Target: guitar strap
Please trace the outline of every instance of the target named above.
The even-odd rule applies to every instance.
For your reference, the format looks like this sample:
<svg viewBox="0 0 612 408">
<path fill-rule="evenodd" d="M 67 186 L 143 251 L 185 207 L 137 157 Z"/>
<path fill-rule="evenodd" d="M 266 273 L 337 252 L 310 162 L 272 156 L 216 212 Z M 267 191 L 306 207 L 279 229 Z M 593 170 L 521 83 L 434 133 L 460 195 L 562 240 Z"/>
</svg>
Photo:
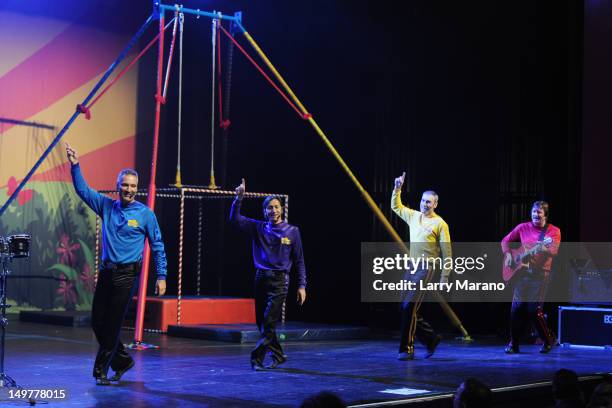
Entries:
<svg viewBox="0 0 612 408">
<path fill-rule="evenodd" d="M 549 226 L 548 222 L 547 224 L 545 224 L 540 233 L 538 238 L 538 242 L 542 242 L 544 238 L 546 232 L 547 232 Z M 525 273 L 525 271 L 522 272 Z"/>
<path fill-rule="evenodd" d="M 538 240 L 539 241 L 543 241 L 546 232 L 547 232 L 549 225 L 547 222 L 540 233 Z"/>
<path fill-rule="evenodd" d="M 547 291 L 548 285 L 550 278 L 550 273 L 544 272 L 543 275 L 543 279 L 539 290 L 538 299 L 540 304 L 539 308 L 541 309 L 541 305 L 543 301 Z M 548 229 L 549 224 L 547 223 L 542 230 L 539 236 L 538 242 L 539 240 L 539 242 L 543 241 L 544 237 L 545 234 Z"/>
<path fill-rule="evenodd" d="M 547 232 L 549 225 L 547 222 L 542 229 L 540 233 L 538 238 L 538 242 L 542 242 L 544 238 L 546 232 Z"/>
</svg>

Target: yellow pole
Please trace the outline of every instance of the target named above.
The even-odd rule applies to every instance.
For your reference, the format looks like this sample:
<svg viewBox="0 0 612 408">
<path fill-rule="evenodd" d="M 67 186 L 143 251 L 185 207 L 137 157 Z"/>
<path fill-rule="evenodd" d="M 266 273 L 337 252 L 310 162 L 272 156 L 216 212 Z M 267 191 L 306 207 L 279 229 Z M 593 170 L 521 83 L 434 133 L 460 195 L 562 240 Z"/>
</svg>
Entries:
<svg viewBox="0 0 612 408">
<path fill-rule="evenodd" d="M 179 188 L 183 187 L 182 186 L 181 176 L 181 172 L 180 169 L 177 168 L 175 179 L 175 186 Z"/>
<path fill-rule="evenodd" d="M 369 194 L 364 188 L 343 159 L 311 115 L 307 119 L 316 132 L 347 174 L 359 191 L 366 202 L 391 236 L 401 247 L 407 253 L 408 249 L 403 241 Z M 242 31 L 245 37 L 280 83 L 288 94 L 304 115 L 309 113 L 301 102 L 252 37 L 246 31 Z M 443 310 L 447 315 L 451 321 L 461 332 L 465 339 L 470 339 L 469 335 L 456 314 L 452 310 L 444 298 L 438 292 L 434 292 L 437 300 L 441 305 Z"/>
</svg>

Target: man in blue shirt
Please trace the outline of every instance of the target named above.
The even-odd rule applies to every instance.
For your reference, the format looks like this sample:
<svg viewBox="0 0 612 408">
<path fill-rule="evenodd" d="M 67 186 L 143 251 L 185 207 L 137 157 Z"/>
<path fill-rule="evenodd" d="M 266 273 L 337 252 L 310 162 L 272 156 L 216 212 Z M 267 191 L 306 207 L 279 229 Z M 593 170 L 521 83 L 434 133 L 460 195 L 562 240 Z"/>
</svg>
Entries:
<svg viewBox="0 0 612 408">
<path fill-rule="evenodd" d="M 159 226 L 154 213 L 143 204 L 134 200 L 137 190 L 138 176 L 135 170 L 125 169 L 120 172 L 117 179 L 118 200 L 114 200 L 90 188 L 87 184 L 81 172 L 77 152 L 66 142 L 66 153 L 71 165 L 73 184 L 77 194 L 102 220 L 102 247 L 101 266 L 96 286 L 92 307 L 92 327 L 100 347 L 94 364 L 93 375 L 98 385 L 109 385 L 111 381 L 118 381 L 125 372 L 134 366 L 134 361 L 127 352 L 119 338 L 121 328 L 126 309 L 133 294 L 134 283 L 140 270 L 145 241 L 148 238 L 157 271 L 156 294 L 163 295 L 166 289 L 166 256 Z M 107 376 L 109 366 L 116 372 L 110 380 Z"/>
<path fill-rule="evenodd" d="M 245 217 L 240 214 L 240 207 L 245 191 L 245 182 L 243 178 L 241 185 L 236 188 L 236 198 L 232 205 L 230 213 L 230 221 L 240 229 L 251 236 L 252 242 L 253 259 L 256 268 L 255 289 L 256 321 L 260 334 L 260 338 L 251 354 L 251 365 L 254 370 L 262 370 L 265 357 L 267 351 L 271 353 L 272 363 L 266 368 L 275 368 L 286 361 L 286 357 L 276 335 L 276 325 L 281 315 L 282 307 L 287 295 L 288 279 L 288 274 L 292 266 L 296 268 L 298 276 L 298 283 L 297 300 L 299 305 L 303 304 L 306 299 L 306 274 L 300 233 L 298 228 L 283 221 L 281 202 L 276 196 L 269 196 L 264 200 L 263 207 L 266 222 L 256 220 Z"/>
</svg>

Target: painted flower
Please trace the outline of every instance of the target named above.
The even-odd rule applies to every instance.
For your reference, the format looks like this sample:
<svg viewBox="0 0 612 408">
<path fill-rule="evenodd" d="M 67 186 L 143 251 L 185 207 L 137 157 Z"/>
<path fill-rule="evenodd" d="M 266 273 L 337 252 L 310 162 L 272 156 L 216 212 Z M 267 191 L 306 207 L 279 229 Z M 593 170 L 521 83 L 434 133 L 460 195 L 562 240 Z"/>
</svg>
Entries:
<svg viewBox="0 0 612 408">
<path fill-rule="evenodd" d="M 60 283 L 59 287 L 56 292 L 61 296 L 65 305 L 73 305 L 76 303 L 77 297 L 74 286 L 72 282 L 66 278 L 66 276 L 62 274 L 60 277 L 63 279 Z"/>
<path fill-rule="evenodd" d="M 89 264 L 85 263 L 83 267 L 83 269 L 80 275 L 80 277 L 82 284 L 86 291 L 91 292 L 93 292 L 95 287 L 95 276 L 91 271 Z"/>
<path fill-rule="evenodd" d="M 76 243 L 70 243 L 70 237 L 66 234 L 62 234 L 60 240 L 59 245 L 56 251 L 60 256 L 59 262 L 66 265 L 73 266 L 76 262 L 76 255 L 74 252 L 80 248 L 80 244 Z"/>
<path fill-rule="evenodd" d="M 18 205 L 23 206 L 32 199 L 34 194 L 34 190 L 30 189 L 22 189 L 18 194 Z M 17 179 L 12 175 L 7 182 L 7 195 L 11 197 L 16 190 L 18 186 Z"/>
</svg>

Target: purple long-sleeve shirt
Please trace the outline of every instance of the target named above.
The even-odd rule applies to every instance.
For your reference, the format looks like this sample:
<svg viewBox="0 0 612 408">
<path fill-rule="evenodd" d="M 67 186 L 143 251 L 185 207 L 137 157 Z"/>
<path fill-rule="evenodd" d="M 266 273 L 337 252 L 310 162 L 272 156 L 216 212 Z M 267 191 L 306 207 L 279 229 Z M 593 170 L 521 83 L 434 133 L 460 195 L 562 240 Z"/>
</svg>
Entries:
<svg viewBox="0 0 612 408">
<path fill-rule="evenodd" d="M 241 201 L 236 199 L 232 204 L 229 221 L 251 236 L 252 242 L 253 261 L 257 269 L 270 270 L 286 270 L 288 273 L 293 265 L 297 271 L 299 287 L 306 288 L 306 273 L 301 238 L 298 227 L 282 222 L 278 224 L 274 224 L 245 217 L 240 214 Z"/>
</svg>

